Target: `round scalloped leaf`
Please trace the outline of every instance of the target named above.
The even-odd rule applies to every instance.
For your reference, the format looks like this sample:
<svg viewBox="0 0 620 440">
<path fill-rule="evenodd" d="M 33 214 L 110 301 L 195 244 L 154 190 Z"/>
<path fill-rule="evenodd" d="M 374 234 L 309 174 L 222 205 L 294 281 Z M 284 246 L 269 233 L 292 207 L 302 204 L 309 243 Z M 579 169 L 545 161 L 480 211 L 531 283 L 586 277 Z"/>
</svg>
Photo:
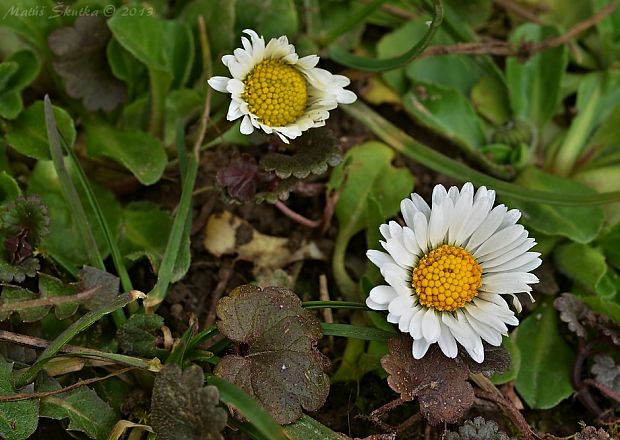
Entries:
<svg viewBox="0 0 620 440">
<path fill-rule="evenodd" d="M 236 289 L 227 297 L 221 299 L 217 304 L 218 328 L 222 334 L 237 343 L 237 354 L 225 356 L 215 369 L 215 374 L 235 384 L 257 399 L 279 424 L 292 423 L 302 415 L 302 407 L 309 411 L 318 410 L 325 403 L 329 390 L 329 378 L 325 372 L 329 361 L 316 347 L 322 333 L 319 322 L 312 314 L 301 307 L 301 301 L 293 291 L 284 288 L 274 287 L 261 288 L 251 285 L 245 285 Z"/>
<path fill-rule="evenodd" d="M 5 240 L 23 233 L 24 230 L 28 229 L 27 238 L 28 242 L 31 246 L 36 247 L 44 236 L 49 232 L 49 224 L 50 222 L 47 208 L 38 196 L 19 196 L 12 202 L 0 208 L 0 233 Z"/>
<path fill-rule="evenodd" d="M 305 178 L 312 174 L 320 175 L 326 172 L 330 166 L 333 167 L 338 165 L 342 160 L 342 154 L 339 147 L 338 141 L 332 132 L 327 129 L 317 129 L 309 131 L 292 143 L 294 150 L 292 154 L 274 153 L 268 153 L 261 159 L 260 163 L 261 167 L 267 171 L 273 171 L 280 179 L 285 179 L 291 176 L 301 179 Z"/>
<path fill-rule="evenodd" d="M 7 282 L 15 282 L 20 283 L 24 281 L 26 277 L 35 277 L 39 268 L 39 263 L 37 259 L 33 257 L 29 257 L 18 263 L 20 264 L 13 265 L 5 261 L 0 258 L 0 281 Z"/>
</svg>

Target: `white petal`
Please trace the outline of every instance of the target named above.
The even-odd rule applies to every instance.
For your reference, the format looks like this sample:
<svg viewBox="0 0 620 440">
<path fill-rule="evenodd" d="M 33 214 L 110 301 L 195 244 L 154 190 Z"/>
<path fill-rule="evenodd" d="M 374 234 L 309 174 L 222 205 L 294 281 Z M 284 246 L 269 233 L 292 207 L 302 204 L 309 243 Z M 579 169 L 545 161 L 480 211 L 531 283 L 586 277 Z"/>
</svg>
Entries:
<svg viewBox="0 0 620 440">
<path fill-rule="evenodd" d="M 446 197 L 439 202 L 433 204 L 433 208 L 430 217 L 428 230 L 430 247 L 433 248 L 437 247 L 440 243 L 444 242 L 449 223 L 448 216 L 450 214 L 451 200 L 444 200 L 448 197 L 446 193 Z"/>
<path fill-rule="evenodd" d="M 521 212 L 517 209 L 510 209 L 506 214 L 499 228 L 500 230 L 505 228 L 516 223 L 520 218 L 521 216 Z"/>
<path fill-rule="evenodd" d="M 456 341 L 449 328 L 442 322 L 440 322 L 441 329 L 441 333 L 440 337 L 438 341 L 439 346 L 444 354 L 445 355 L 450 358 L 455 358 L 458 353 L 458 349 Z"/>
<path fill-rule="evenodd" d="M 421 212 L 417 212 L 414 217 L 414 227 L 413 229 L 417 243 L 423 253 L 427 252 L 428 246 L 428 232 L 427 217 L 423 214 Z"/>
<path fill-rule="evenodd" d="M 457 243 L 465 243 L 470 237 L 480 226 L 487 217 L 492 207 L 493 202 L 490 198 L 482 197 L 474 203 L 471 210 L 470 216 L 465 220 L 463 225 L 455 239 Z"/>
<path fill-rule="evenodd" d="M 227 91 L 232 94 L 238 96 L 239 96 L 244 93 L 245 86 L 243 82 L 237 79 L 232 79 L 228 82 L 227 87 Z"/>
<path fill-rule="evenodd" d="M 502 338 L 502 334 L 495 329 L 485 323 L 478 320 L 473 317 L 469 312 L 469 307 L 465 306 L 464 310 L 465 310 L 464 314 L 468 320 L 468 321 L 476 333 L 477 333 L 487 342 L 492 345 L 497 346 L 501 345 Z"/>
<path fill-rule="evenodd" d="M 449 243 L 456 244 L 460 244 L 457 240 L 459 233 L 470 216 L 473 205 L 473 185 L 469 182 L 464 185 L 454 206 L 454 217 L 449 227 L 448 238 Z"/>
<path fill-rule="evenodd" d="M 423 336 L 428 342 L 433 343 L 437 341 L 441 333 L 441 328 L 439 322 L 439 318 L 433 309 L 429 308 L 425 313 L 422 322 L 422 330 Z"/>
<path fill-rule="evenodd" d="M 535 252 L 531 252 L 523 253 L 519 252 L 518 254 L 514 254 L 511 260 L 507 256 L 508 261 L 500 263 L 493 267 L 489 268 L 485 268 L 485 272 L 494 272 L 507 271 L 514 270 L 525 265 L 528 265 L 538 259 L 540 253 Z M 499 258 L 486 264 L 494 263 L 501 260 Z M 512 252 L 508 254 L 509 256 Z M 515 257 L 514 255 L 519 255 Z"/>
<path fill-rule="evenodd" d="M 502 256 L 511 251 L 515 249 L 523 246 L 525 250 L 523 252 L 534 246 L 535 242 L 534 239 L 527 238 L 528 232 L 524 230 L 519 237 L 518 237 L 510 243 L 492 252 L 490 252 L 483 256 L 478 259 L 479 262 L 484 263 Z M 527 246 L 529 243 L 529 247 Z"/>
<path fill-rule="evenodd" d="M 402 200 L 400 205 L 402 216 L 405 221 L 406 225 L 410 228 L 414 227 L 413 219 L 416 211 L 417 211 L 413 202 L 411 199 L 406 198 Z"/>
<path fill-rule="evenodd" d="M 220 92 L 227 92 L 227 85 L 230 80 L 230 78 L 219 76 L 214 76 L 207 81 L 210 86 L 214 89 Z"/>
<path fill-rule="evenodd" d="M 399 331 L 403 332 L 404 333 L 408 333 L 411 319 L 413 316 L 416 310 L 412 308 L 413 309 L 409 309 L 400 317 L 398 325 Z"/>
<path fill-rule="evenodd" d="M 375 303 L 370 297 L 366 298 L 366 306 L 373 310 L 382 311 L 387 310 L 387 304 L 380 304 L 376 303 Z"/>
<path fill-rule="evenodd" d="M 390 286 L 385 285 L 381 285 L 373 288 L 369 293 L 369 297 L 374 303 L 378 304 L 385 305 L 385 310 L 387 310 L 387 305 L 397 297 L 397 292 Z"/>
<path fill-rule="evenodd" d="M 412 194 L 411 195 L 411 199 L 417 211 L 423 213 L 426 217 L 428 220 L 430 217 L 431 209 L 430 207 L 422 197 L 416 193 Z"/>
<path fill-rule="evenodd" d="M 395 262 L 404 268 L 410 268 L 415 257 L 404 247 L 402 241 L 391 239 L 386 242 L 381 241 L 381 245 L 385 248 L 394 259 Z"/>
<path fill-rule="evenodd" d="M 494 234 L 477 249 L 474 253 L 474 258 L 479 258 L 489 253 L 505 247 L 520 237 L 525 228 L 521 225 L 512 225 Z"/>
<path fill-rule="evenodd" d="M 393 258 L 387 253 L 376 250 L 368 250 L 366 254 L 368 258 L 373 264 L 379 268 L 386 264 L 395 264 Z"/>
<path fill-rule="evenodd" d="M 353 92 L 349 90 L 345 90 L 343 89 L 338 91 L 336 95 L 337 102 L 343 104 L 350 104 L 356 101 L 357 99 L 357 95 Z"/>
<path fill-rule="evenodd" d="M 467 243 L 467 248 L 470 252 L 475 250 L 478 246 L 489 238 L 498 228 L 502 222 L 505 215 L 506 215 L 507 209 L 504 205 L 499 205 L 494 208 L 491 211 L 479 227 L 472 235 Z"/>
<path fill-rule="evenodd" d="M 248 115 L 247 115 L 243 117 L 240 128 L 240 132 L 245 135 L 247 135 L 251 134 L 254 130 L 254 128 Z"/>
<path fill-rule="evenodd" d="M 440 184 L 437 184 L 433 189 L 432 196 L 431 201 L 432 199 L 432 205 L 433 209 L 437 206 L 441 205 L 444 200 L 448 198 L 448 194 L 444 186 Z"/>
<path fill-rule="evenodd" d="M 414 359 L 421 359 L 426 353 L 431 343 L 428 342 L 424 339 L 416 339 L 418 340 L 414 340 L 412 347 L 412 352 Z"/>
<path fill-rule="evenodd" d="M 425 308 L 415 308 L 415 312 L 411 319 L 409 330 L 410 334 L 414 340 L 423 338 L 422 327 L 422 320 L 425 314 Z"/>
<path fill-rule="evenodd" d="M 421 254 L 421 250 L 416 240 L 413 230 L 408 227 L 403 227 L 403 240 L 405 247 L 409 252 L 417 257 Z"/>
<path fill-rule="evenodd" d="M 413 304 L 413 300 L 409 297 L 402 296 L 398 296 L 392 301 L 391 301 L 388 307 L 388 310 L 392 315 L 400 317 L 408 311 Z"/>
</svg>

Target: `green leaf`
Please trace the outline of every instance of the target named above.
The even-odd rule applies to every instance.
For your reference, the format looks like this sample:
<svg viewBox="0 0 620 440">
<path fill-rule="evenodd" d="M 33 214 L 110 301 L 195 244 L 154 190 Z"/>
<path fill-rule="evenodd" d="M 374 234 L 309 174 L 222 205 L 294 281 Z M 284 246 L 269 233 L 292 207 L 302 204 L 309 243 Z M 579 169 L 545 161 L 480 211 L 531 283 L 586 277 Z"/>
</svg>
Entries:
<svg viewBox="0 0 620 440">
<path fill-rule="evenodd" d="M 23 440 L 29 438 L 37 428 L 39 412 L 39 401 L 36 399 L 30 399 L 11 402 L 0 402 L 0 435 L 3 439 L 10 440 Z M 13 363 L 6 360 L 0 355 L 0 395 L 5 396 L 17 394 L 13 384 Z"/>
<path fill-rule="evenodd" d="M 36 79 L 40 72 L 41 68 L 41 62 L 34 52 L 27 50 L 21 50 L 12 54 L 6 61 L 17 63 L 18 67 L 17 71 L 12 76 L 6 84 L 5 89 L 12 89 L 16 91 L 21 91 Z"/>
<path fill-rule="evenodd" d="M 568 59 L 566 45 L 560 46 L 537 53 L 524 62 L 516 57 L 509 57 L 506 62 L 506 76 L 513 113 L 515 117 L 526 119 L 534 123 L 540 131 L 553 116 L 557 109 L 560 99 L 560 85 Z M 510 41 L 515 44 L 519 44 L 522 40 L 538 42 L 548 38 L 557 36 L 558 32 L 555 27 L 537 25 L 532 23 L 527 23 L 516 29 L 510 37 Z"/>
<path fill-rule="evenodd" d="M 443 19 L 443 8 L 440 0 L 433 0 L 433 19 L 423 37 L 411 48 L 400 55 L 385 59 L 370 59 L 353 55 L 338 47 L 333 46 L 330 50 L 330 58 L 337 61 L 341 64 L 357 69 L 376 72 L 392 70 L 399 68 L 407 64 L 417 57 L 431 42 L 435 33 L 439 27 Z"/>
<path fill-rule="evenodd" d="M 587 243 L 596 238 L 602 227 L 604 221 L 603 210 L 599 207 L 588 207 L 556 206 L 511 198 L 509 206 L 520 209 L 523 214 L 523 221 L 533 229 L 549 235 L 561 235 L 579 243 Z M 548 174 L 530 165 L 522 171 L 515 181 L 524 187 L 539 190 L 553 191 L 557 193 L 574 194 L 580 195 L 595 194 L 593 190 L 577 182 L 558 176 Z"/>
<path fill-rule="evenodd" d="M 285 426 L 283 428 L 287 436 L 292 440 L 346 440 L 348 437 L 334 431 L 311 417 L 307 415 L 303 415 L 300 419 L 293 423 Z"/>
<path fill-rule="evenodd" d="M 471 102 L 478 113 L 495 125 L 501 125 L 508 121 L 510 117 L 509 110 L 509 105 L 506 85 L 499 80 L 494 76 L 489 75 L 481 77 L 471 90 Z"/>
<path fill-rule="evenodd" d="M 604 255 L 598 250 L 590 246 L 578 243 L 570 243 L 558 247 L 554 254 L 557 269 L 571 279 L 586 287 L 589 291 L 594 292 L 607 299 L 614 299 L 616 292 L 615 287 L 611 284 L 605 282 L 605 276 L 608 270 Z"/>
<path fill-rule="evenodd" d="M 238 36 L 234 28 L 236 17 L 236 6 L 237 0 L 195 0 L 188 3 L 178 17 L 194 29 L 198 28 L 197 27 L 199 15 L 204 18 L 208 37 L 210 51 L 214 59 L 220 59 L 222 55 L 233 52 Z M 255 23 L 253 21 L 250 28 L 254 28 Z"/>
<path fill-rule="evenodd" d="M 90 155 L 95 156 L 104 155 L 117 161 L 129 169 L 142 184 L 149 185 L 158 181 L 163 174 L 167 163 L 167 157 L 163 146 L 160 140 L 143 131 L 133 130 L 123 130 L 101 123 L 86 124 L 87 149 Z"/>
<path fill-rule="evenodd" d="M 87 257 L 88 253 L 85 243 L 80 239 L 75 217 L 65 200 L 53 164 L 49 161 L 39 160 L 35 166 L 28 182 L 28 192 L 38 194 L 48 207 L 49 215 L 53 220 L 50 225 L 50 233 L 43 241 L 42 246 L 65 267 L 76 273 L 78 268 L 88 263 Z M 117 232 L 120 221 L 121 209 L 120 205 L 111 192 L 98 185 L 92 184 L 94 192 L 111 229 Z M 88 222 L 91 226 L 99 249 L 102 254 L 107 254 L 107 247 L 105 238 L 98 221 L 90 205 L 85 205 Z"/>
<path fill-rule="evenodd" d="M 89 438 L 97 440 L 106 440 L 110 431 L 118 420 L 118 417 L 109 405 L 98 396 L 96 392 L 86 386 L 82 386 L 64 393 L 48 396 L 41 399 L 40 408 L 40 416 L 57 420 L 68 419 L 69 423 L 66 429 L 68 431 L 79 431 L 85 433 Z M 37 391 L 52 391 L 61 389 L 60 384 L 52 378 L 48 378 L 37 386 Z"/>
<path fill-rule="evenodd" d="M 299 20 L 294 0 L 236 0 L 235 5 L 235 32 L 237 36 L 245 29 L 254 29 L 259 35 L 263 35 L 268 42 L 270 38 L 276 38 L 283 35 L 288 36 L 294 35 L 298 32 Z"/>
<path fill-rule="evenodd" d="M 134 355 L 148 358 L 161 357 L 167 353 L 165 350 L 161 349 L 156 346 L 156 332 L 160 330 L 164 324 L 164 318 L 155 314 L 148 314 L 138 313 L 131 316 L 118 330 L 116 335 L 121 352 L 130 355 Z"/>
<path fill-rule="evenodd" d="M 353 148 L 346 153 L 344 163 L 333 170 L 329 184 L 331 188 L 338 188 L 343 179 L 345 183 L 341 190 L 339 199 L 335 209 L 335 214 L 340 225 L 332 262 L 333 271 L 340 289 L 347 300 L 354 301 L 360 299 L 356 293 L 357 287 L 345 271 L 345 256 L 348 243 L 354 235 L 368 225 L 368 201 L 371 195 L 380 207 L 383 214 L 389 217 L 396 213 L 402 199 L 410 194 L 413 188 L 413 176 L 405 169 L 398 169 L 392 166 L 391 162 L 394 157 L 394 152 L 384 144 L 376 142 L 369 142 Z M 377 246 L 374 242 L 368 246 Z"/>
<path fill-rule="evenodd" d="M 49 298 L 67 296 L 69 297 L 74 296 L 79 292 L 75 285 L 67 285 L 60 280 L 51 276 L 44 274 L 39 274 L 39 290 L 42 298 Z M 62 320 L 68 318 L 75 314 L 78 308 L 79 304 L 77 301 L 71 301 L 55 305 L 55 311 L 54 309 L 57 319 Z"/>
<path fill-rule="evenodd" d="M 124 13 L 125 9 L 119 9 L 115 15 L 107 21 L 108 26 L 119 43 L 136 58 L 150 69 L 172 75 L 173 81 L 172 88 L 179 88 L 187 82 L 194 57 L 194 43 L 193 36 L 188 26 L 184 23 L 164 20 L 154 16 L 142 15 L 131 16 Z"/>
<path fill-rule="evenodd" d="M 51 159 L 46 129 L 43 101 L 37 101 L 20 114 L 19 116 L 10 127 L 7 136 L 7 141 L 13 148 L 22 154 L 37 159 Z M 53 106 L 58 129 L 61 135 L 70 146 L 74 144 L 76 136 L 76 130 L 72 119 L 68 112 L 59 107 Z"/>
<path fill-rule="evenodd" d="M 155 273 L 159 272 L 169 236 L 172 230 L 173 220 L 171 215 L 150 202 L 143 201 L 128 204 L 123 213 L 119 236 L 119 249 L 126 259 L 136 261 L 143 257 L 147 257 Z M 191 258 L 189 245 L 184 241 L 178 252 L 176 263 L 173 268 L 171 281 L 176 282 L 184 276 L 189 268 Z"/>
<path fill-rule="evenodd" d="M 0 116 L 7 119 L 12 119 L 16 118 L 23 108 L 21 96 L 21 91 L 37 77 L 40 71 L 41 64 L 35 54 L 29 50 L 21 50 L 13 54 L 5 61 L 0 66 Z"/>
<path fill-rule="evenodd" d="M 226 427 L 227 415 L 225 410 L 219 407 L 219 390 L 214 386 L 210 385 L 204 386 L 204 375 L 202 370 L 198 365 L 193 365 L 183 371 L 178 365 L 166 365 L 155 378 L 151 403 L 151 424 L 159 440 L 193 440 L 197 438 L 208 440 L 218 440 L 222 438 L 220 432 Z"/>
<path fill-rule="evenodd" d="M 45 55 L 47 52 L 47 36 L 52 29 L 60 25 L 61 17 L 58 13 L 56 3 L 51 0 L 24 0 L 17 2 L 10 0 L 0 0 L 0 26 L 9 28 L 27 42 L 35 48 L 40 55 Z"/>
<path fill-rule="evenodd" d="M 593 311 L 606 316 L 610 318 L 618 324 L 620 324 L 620 304 L 616 301 L 609 301 L 604 299 L 599 296 L 578 296 L 578 299 L 584 303 Z"/>
<path fill-rule="evenodd" d="M 5 204 L 12 201 L 20 195 L 21 195 L 21 190 L 16 180 L 9 174 L 5 171 L 0 171 L 0 204 Z"/>
<path fill-rule="evenodd" d="M 454 88 L 445 87 L 435 84 L 420 84 L 412 91 L 406 94 L 404 98 L 405 109 L 422 124 L 446 137 L 469 151 L 475 151 L 487 142 L 480 122 L 470 101 Z"/>
<path fill-rule="evenodd" d="M 19 308 L 19 303 L 22 303 L 37 299 L 39 298 L 35 293 L 23 288 L 15 286 L 4 286 L 2 292 L 2 298 L 0 301 L 0 321 L 3 321 L 7 319 L 13 311 L 17 310 L 20 318 L 23 322 L 35 322 L 40 320 L 49 313 L 50 306 L 43 306 L 23 308 Z"/>
<path fill-rule="evenodd" d="M 571 348 L 563 339 L 558 327 L 557 313 L 549 303 L 543 302 L 532 314 L 521 323 L 516 332 L 516 343 L 522 355 L 522 363 L 515 384 L 518 392 L 532 409 L 545 409 L 553 407 L 573 393 L 571 382 L 571 377 L 575 356 Z"/>
<path fill-rule="evenodd" d="M 604 253 L 610 263 L 618 269 L 620 269 L 620 222 L 619 222 L 613 227 L 604 235 L 598 241 L 603 250 Z"/>
<path fill-rule="evenodd" d="M 218 327 L 222 334 L 246 349 L 246 353 L 228 355 L 222 358 L 216 367 L 215 374 L 235 384 L 256 398 L 278 423 L 285 424 L 295 422 L 302 414 L 302 407 L 308 411 L 316 411 L 325 403 L 329 390 L 329 378 L 324 371 L 330 362 L 317 348 L 317 343 L 322 334 L 318 320 L 309 312 L 301 308 L 301 302 L 295 293 L 287 289 L 275 287 L 261 288 L 251 285 L 237 287 L 228 297 L 221 298 L 217 305 Z"/>
</svg>

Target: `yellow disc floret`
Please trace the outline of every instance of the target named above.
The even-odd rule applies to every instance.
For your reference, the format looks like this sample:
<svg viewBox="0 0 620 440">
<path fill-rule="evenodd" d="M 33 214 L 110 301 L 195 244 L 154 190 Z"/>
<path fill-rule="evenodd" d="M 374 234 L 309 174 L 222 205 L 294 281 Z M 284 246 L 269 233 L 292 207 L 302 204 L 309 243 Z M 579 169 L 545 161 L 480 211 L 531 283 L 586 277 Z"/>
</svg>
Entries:
<svg viewBox="0 0 620 440">
<path fill-rule="evenodd" d="M 475 297 L 481 284 L 482 269 L 471 254 L 466 250 L 460 247 L 443 245 L 433 250 L 420 259 L 413 271 L 412 278 L 412 285 L 419 299 L 421 305 L 441 311 L 453 311 L 461 308 Z"/>
<path fill-rule="evenodd" d="M 307 87 L 305 77 L 294 67 L 279 60 L 266 59 L 255 66 L 244 80 L 245 87 L 242 97 L 248 105 L 250 112 L 256 115 L 263 124 L 272 127 L 278 127 L 285 126 L 294 122 L 304 113 L 307 102 Z"/>
</svg>

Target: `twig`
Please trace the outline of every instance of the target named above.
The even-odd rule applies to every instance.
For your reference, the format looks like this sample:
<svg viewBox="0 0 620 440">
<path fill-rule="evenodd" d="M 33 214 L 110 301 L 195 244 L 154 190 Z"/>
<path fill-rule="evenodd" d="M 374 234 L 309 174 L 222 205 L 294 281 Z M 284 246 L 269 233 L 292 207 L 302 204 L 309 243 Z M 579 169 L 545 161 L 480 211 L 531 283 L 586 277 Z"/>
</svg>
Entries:
<svg viewBox="0 0 620 440">
<path fill-rule="evenodd" d="M 0 396 L 0 402 L 8 402 L 32 399 L 39 399 L 58 394 L 62 394 L 71 390 L 94 383 L 106 380 L 110 378 L 115 377 L 135 369 L 135 367 L 127 367 L 102 377 L 93 378 L 79 381 L 66 387 L 56 390 L 42 392 L 28 393 L 23 393 L 11 395 Z"/>
<path fill-rule="evenodd" d="M 5 313 L 12 313 L 17 311 L 39 307 L 55 306 L 71 302 L 79 302 L 79 303 L 87 301 L 92 298 L 99 288 L 96 287 L 73 295 L 67 295 L 30 300 L 20 301 L 9 303 L 3 303 L 0 307 L 0 314 Z"/>
<path fill-rule="evenodd" d="M 421 414 L 417 413 L 407 419 L 403 422 L 396 426 L 389 425 L 381 420 L 380 417 L 393 409 L 405 404 L 407 401 L 401 398 L 398 398 L 378 408 L 373 411 L 372 412 L 369 417 L 372 422 L 385 432 L 401 432 L 410 427 L 421 418 Z"/>
<path fill-rule="evenodd" d="M 211 95 L 212 95 L 210 87 L 207 87 L 204 108 L 200 119 L 198 135 L 194 144 L 193 151 L 197 161 L 199 161 L 199 156 L 200 148 L 204 140 L 206 133 L 210 112 Z M 208 79 L 212 76 L 212 69 L 210 49 L 204 17 L 202 15 L 198 17 L 199 33 L 202 53 L 203 65 Z"/>
<path fill-rule="evenodd" d="M 316 228 L 322 225 L 322 220 L 313 220 L 309 219 L 294 211 L 287 206 L 281 201 L 277 200 L 274 205 L 284 214 L 296 222 L 304 226 L 311 228 Z"/>
<path fill-rule="evenodd" d="M 559 36 L 549 38 L 539 43 L 529 43 L 523 42 L 515 45 L 509 42 L 497 41 L 485 43 L 476 42 L 468 43 L 459 43 L 452 45 L 440 45 L 429 47 L 417 58 L 419 59 L 434 56 L 438 56 L 450 54 L 470 54 L 479 55 L 483 54 L 501 56 L 516 56 L 520 58 L 526 59 L 542 51 L 554 48 L 567 43 L 577 35 L 594 26 L 614 11 L 618 5 L 618 1 L 614 1 L 603 8 L 595 14 L 585 20 L 578 23 L 565 33 Z"/>
<path fill-rule="evenodd" d="M 478 388 L 474 388 L 475 395 L 480 398 L 486 400 L 491 401 L 498 405 L 521 431 L 527 440 L 535 440 L 534 433 L 527 422 L 519 411 L 507 400 L 503 396 L 499 396 L 493 393 Z"/>
<path fill-rule="evenodd" d="M 620 403 L 620 394 L 619 394 L 608 388 L 602 384 L 592 379 L 589 378 L 582 381 L 583 384 L 596 388 L 598 390 L 607 397 Z"/>
<path fill-rule="evenodd" d="M 538 24 L 543 24 L 542 20 L 540 20 L 536 14 L 530 11 L 517 3 L 510 0 L 493 0 L 493 2 L 507 10 L 531 22 Z"/>
</svg>

